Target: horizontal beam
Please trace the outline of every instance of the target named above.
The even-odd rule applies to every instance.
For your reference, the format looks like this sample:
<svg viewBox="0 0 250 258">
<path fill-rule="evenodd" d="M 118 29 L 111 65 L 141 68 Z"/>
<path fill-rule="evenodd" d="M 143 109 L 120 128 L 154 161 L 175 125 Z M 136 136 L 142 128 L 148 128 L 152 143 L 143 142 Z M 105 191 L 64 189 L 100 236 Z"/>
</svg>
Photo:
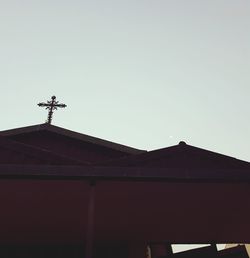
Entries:
<svg viewBox="0 0 250 258">
<path fill-rule="evenodd" d="M 159 168 L 147 168 L 115 167 L 100 167 L 78 166 L 69 166 L 39 165 L 0 165 L 0 179 L 30 179 L 48 179 L 50 180 L 54 179 L 59 180 L 83 180 L 91 178 L 111 180 L 114 179 L 128 180 L 157 181 L 185 181 L 228 182 L 239 182 L 250 183 L 250 169 L 181 169 Z"/>
</svg>

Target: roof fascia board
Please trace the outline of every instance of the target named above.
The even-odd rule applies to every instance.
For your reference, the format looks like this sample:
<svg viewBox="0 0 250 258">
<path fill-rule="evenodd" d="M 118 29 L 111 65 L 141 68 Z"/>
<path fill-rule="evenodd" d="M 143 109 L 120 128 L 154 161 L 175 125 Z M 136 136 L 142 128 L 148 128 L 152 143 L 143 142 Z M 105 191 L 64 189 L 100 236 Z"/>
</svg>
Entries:
<svg viewBox="0 0 250 258">
<path fill-rule="evenodd" d="M 78 166 L 38 165 L 0 165 L 0 178 L 21 178 L 34 177 L 41 178 L 45 177 L 48 179 L 52 178 L 57 179 L 84 179 L 88 178 L 99 179 L 113 179 L 151 181 L 149 180 L 170 181 L 195 181 L 195 180 L 207 182 L 214 181 L 237 182 L 250 183 L 250 169 L 183 169 L 149 168 L 138 168 L 116 167 L 98 167 Z"/>
</svg>

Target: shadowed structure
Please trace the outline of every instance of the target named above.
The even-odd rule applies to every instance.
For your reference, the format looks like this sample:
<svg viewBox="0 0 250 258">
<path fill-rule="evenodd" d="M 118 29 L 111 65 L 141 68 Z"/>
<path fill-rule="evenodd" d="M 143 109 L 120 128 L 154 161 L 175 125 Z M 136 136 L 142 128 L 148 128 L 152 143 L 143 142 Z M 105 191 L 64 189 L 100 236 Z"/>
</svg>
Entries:
<svg viewBox="0 0 250 258">
<path fill-rule="evenodd" d="M 205 243 L 250 242 L 249 229 L 250 205 L 248 201 L 250 193 L 250 163 L 189 145 L 183 142 L 171 147 L 153 151 L 144 151 L 74 132 L 45 123 L 44 124 L 9 130 L 0 132 L 0 194 L 1 216 L 0 250 L 16 250 L 20 257 L 30 257 L 36 253 L 43 257 L 78 257 L 141 258 L 145 257 L 146 247 L 151 245 L 153 258 L 161 257 L 154 250 L 155 243 L 167 246 L 171 243 Z M 13 251 L 8 257 L 15 257 Z M 243 257 L 237 254 L 229 257 Z M 201 249 L 209 252 L 213 249 Z M 213 256 L 219 256 L 216 251 Z"/>
</svg>

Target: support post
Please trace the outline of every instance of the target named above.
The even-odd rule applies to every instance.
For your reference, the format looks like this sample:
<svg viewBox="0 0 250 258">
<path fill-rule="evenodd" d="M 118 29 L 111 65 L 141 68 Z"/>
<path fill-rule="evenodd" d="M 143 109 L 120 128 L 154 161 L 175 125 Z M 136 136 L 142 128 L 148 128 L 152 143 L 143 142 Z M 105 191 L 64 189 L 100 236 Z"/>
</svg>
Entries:
<svg viewBox="0 0 250 258">
<path fill-rule="evenodd" d="M 93 253 L 94 227 L 94 220 L 95 202 L 95 183 L 96 182 L 92 181 L 90 183 L 90 191 L 88 208 L 87 225 L 86 239 L 85 254 L 85 258 L 91 258 L 93 257 Z"/>
</svg>

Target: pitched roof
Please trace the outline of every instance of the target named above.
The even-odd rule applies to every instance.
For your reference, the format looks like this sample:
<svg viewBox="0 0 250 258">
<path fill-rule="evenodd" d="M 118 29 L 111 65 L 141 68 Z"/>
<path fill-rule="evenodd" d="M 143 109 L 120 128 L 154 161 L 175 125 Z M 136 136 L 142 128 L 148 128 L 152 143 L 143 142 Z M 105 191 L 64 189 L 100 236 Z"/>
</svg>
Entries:
<svg viewBox="0 0 250 258">
<path fill-rule="evenodd" d="M 13 164 L 46 165 L 54 165 L 54 161 L 64 160 L 68 164 L 72 165 L 69 173 L 62 168 L 65 163 L 56 162 L 61 168 L 57 168 L 54 174 L 54 168 L 47 168 L 51 176 L 66 176 L 122 178 L 157 179 L 163 178 L 165 180 L 171 179 L 212 180 L 249 180 L 250 176 L 250 163 L 228 156 L 192 146 L 182 142 L 177 145 L 148 152 L 135 149 L 86 135 L 74 132 L 58 127 L 46 124 L 32 126 L 10 130 L 0 132 L 0 136 L 6 140 L 10 139 L 20 141 L 15 143 L 13 150 L 17 150 L 26 155 L 26 162 L 13 162 Z M 35 176 L 39 168 L 26 168 L 24 174 Z M 40 157 L 46 157 L 46 162 L 39 163 Z M 30 158 L 31 162 L 29 163 L 29 159 L 32 155 L 36 158 L 35 162 Z M 19 169 L 15 166 L 12 174 Z M 20 168 L 20 175 L 24 168 Z M 2 164 L 9 164 L 4 161 Z M 1 176 L 6 176 L 4 172 Z M 47 174 L 43 171 L 42 175 Z M 9 141 L 8 146 L 11 146 Z M 39 171 L 38 175 L 42 174 Z M 51 142 L 53 146 L 50 146 Z"/>
<path fill-rule="evenodd" d="M 41 124 L 30 126 L 7 130 L 1 131 L 0 130 L 0 135 L 5 136 L 14 136 L 24 134 L 41 131 L 46 131 L 58 134 L 67 137 L 84 142 L 93 144 L 121 152 L 129 154 L 138 154 L 143 152 L 145 151 L 141 150 L 120 144 L 119 144 L 98 138 L 91 136 L 83 134 L 66 129 L 46 123 L 42 124 Z"/>
<path fill-rule="evenodd" d="M 184 142 L 180 142 L 178 145 L 156 150 L 118 159 L 100 164 L 106 166 L 112 166 L 135 167 L 151 167 L 174 168 L 189 168 L 224 169 L 238 169 L 242 168 L 243 169 L 250 168 L 250 163 L 245 161 L 239 160 L 235 158 L 218 153 L 203 149 L 193 146 L 189 145 Z"/>
<path fill-rule="evenodd" d="M 33 164 L 50 165 L 89 165 L 86 163 L 63 155 L 59 155 L 50 151 L 18 142 L 9 139 L 2 136 L 0 136 L 0 164 L 10 164 L 8 165 L 18 164 L 35 165 Z"/>
</svg>

